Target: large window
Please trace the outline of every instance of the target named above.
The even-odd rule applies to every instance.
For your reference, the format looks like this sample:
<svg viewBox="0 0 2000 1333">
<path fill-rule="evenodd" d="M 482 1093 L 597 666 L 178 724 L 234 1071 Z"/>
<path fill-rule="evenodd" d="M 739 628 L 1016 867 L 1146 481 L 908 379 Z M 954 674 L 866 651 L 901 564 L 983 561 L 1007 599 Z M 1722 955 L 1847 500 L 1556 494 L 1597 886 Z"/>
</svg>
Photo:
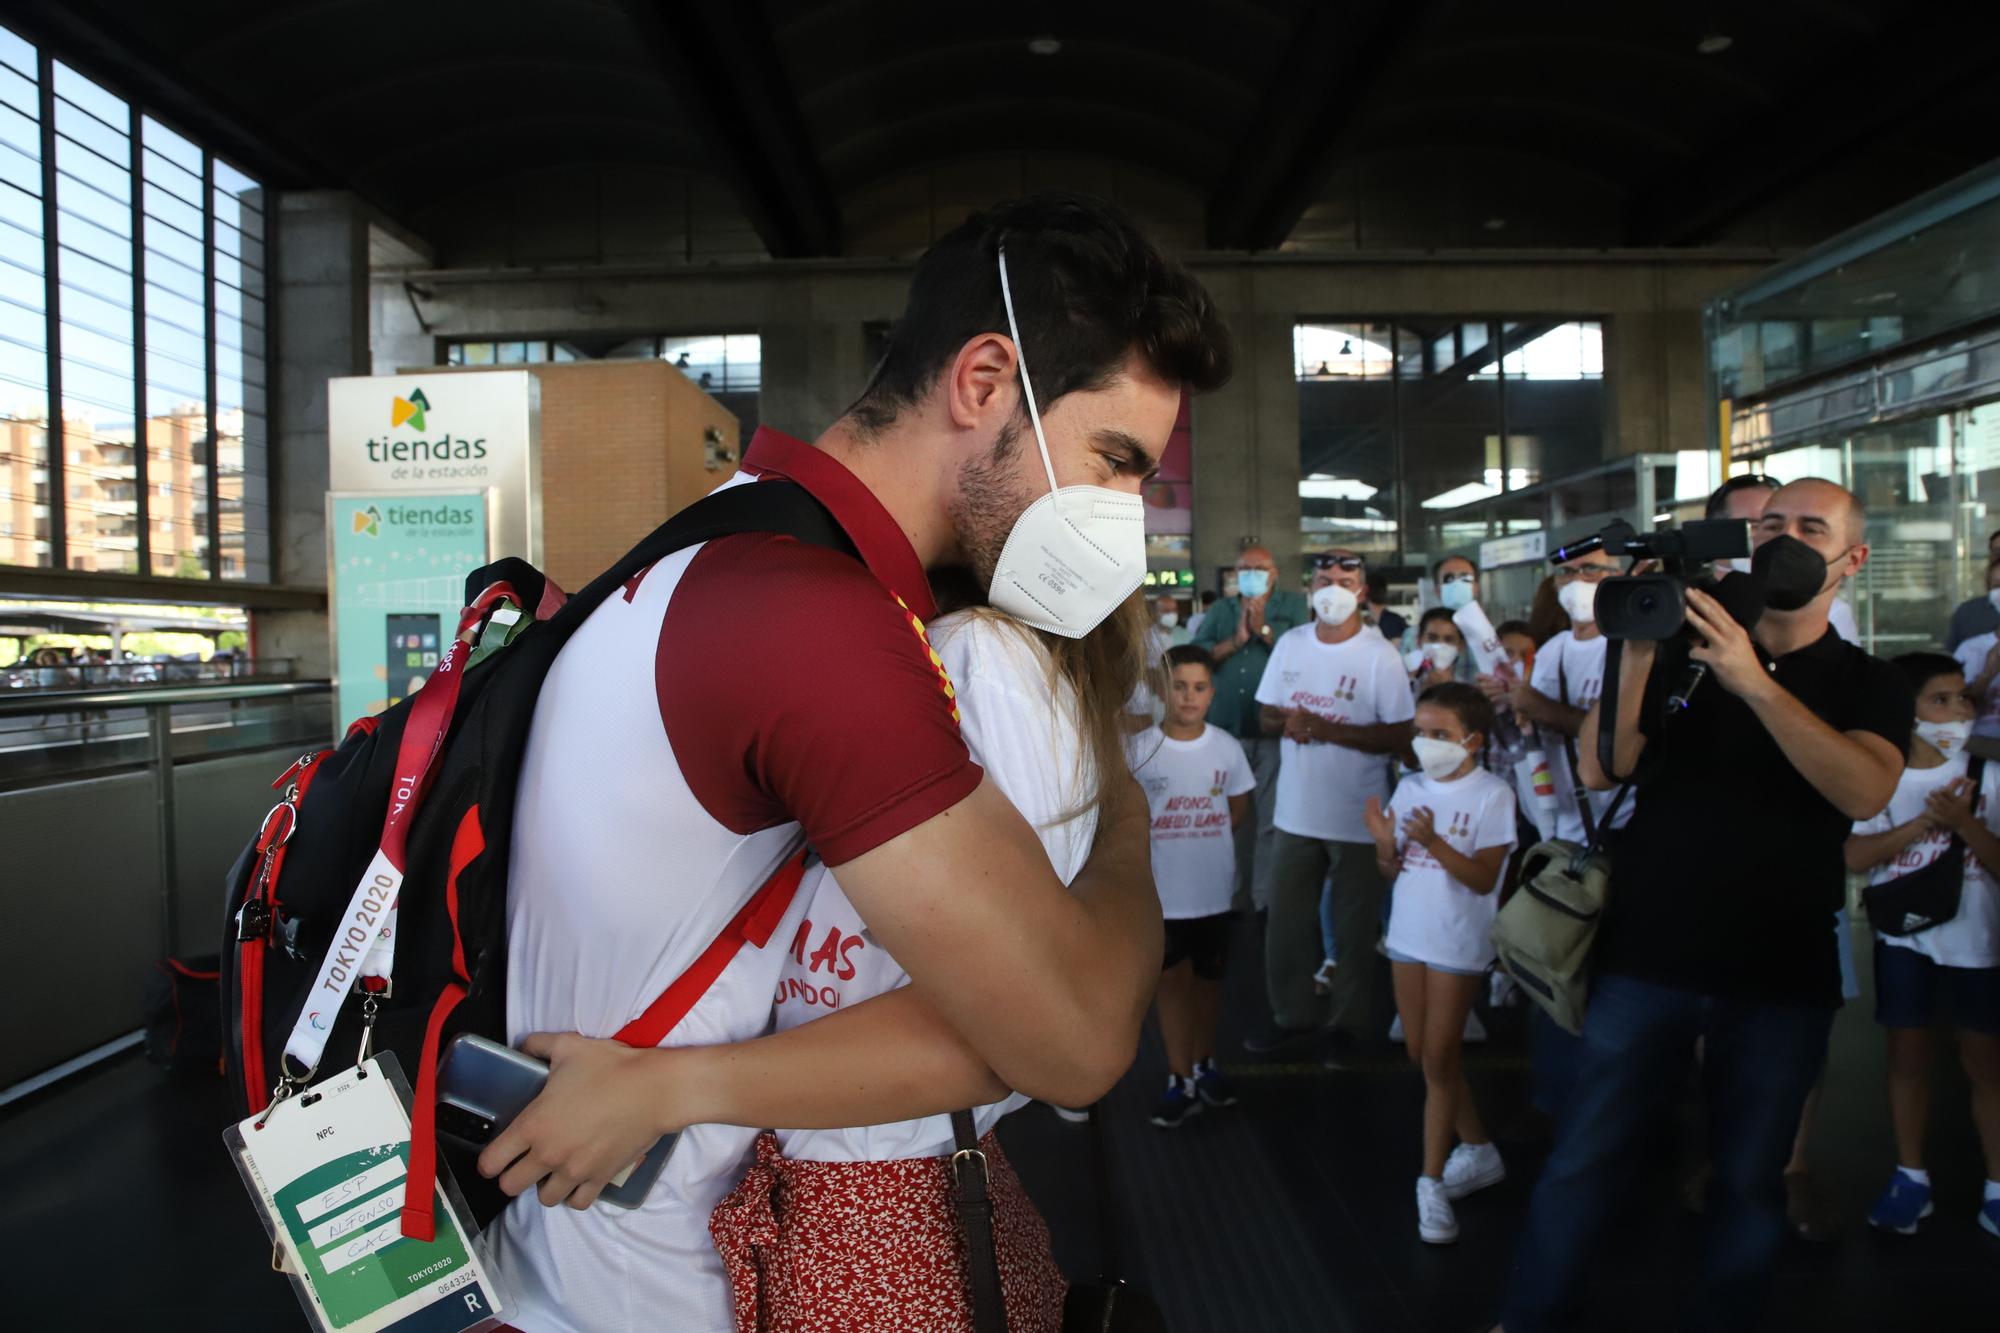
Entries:
<svg viewBox="0 0 2000 1333">
<path fill-rule="evenodd" d="M 104 87 L 0 28 L 0 564 L 189 578 L 268 579 L 265 215 L 261 185 Z"/>
<path fill-rule="evenodd" d="M 1594 320 L 1435 318 L 1302 324 L 1295 329 L 1295 366 L 1300 386 L 1302 545 L 1307 553 L 1338 547 L 1361 551 L 1381 564 L 1417 563 L 1441 553 L 1422 550 L 1423 510 L 1447 509 L 1569 474 L 1601 461 L 1604 413 L 1603 326 Z"/>
<path fill-rule="evenodd" d="M 445 347 L 446 365 L 503 366 L 602 360 L 660 359 L 669 362 L 737 417 L 745 445 L 757 427 L 761 376 L 761 337 L 757 334 L 702 334 L 677 336 L 577 336 L 562 338 L 451 341 Z"/>
</svg>

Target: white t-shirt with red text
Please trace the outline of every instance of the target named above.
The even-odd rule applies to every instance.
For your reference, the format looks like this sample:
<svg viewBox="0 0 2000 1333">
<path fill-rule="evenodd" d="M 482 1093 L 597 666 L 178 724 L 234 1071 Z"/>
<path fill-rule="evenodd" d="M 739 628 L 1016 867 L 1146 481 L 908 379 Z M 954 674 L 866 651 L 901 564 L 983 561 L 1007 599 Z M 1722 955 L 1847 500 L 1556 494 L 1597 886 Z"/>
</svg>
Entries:
<svg viewBox="0 0 2000 1333">
<path fill-rule="evenodd" d="M 1400 653 L 1371 625 L 1338 644 L 1321 642 L 1314 624 L 1297 626 L 1277 639 L 1255 697 L 1260 705 L 1307 710 L 1336 723 L 1363 726 L 1409 722 L 1414 717 L 1414 699 Z M 1274 808 L 1275 827 L 1297 836 L 1353 843 L 1371 842 L 1363 815 L 1367 797 L 1388 795 L 1392 759 L 1328 742 L 1299 743 L 1286 738 L 1280 747 L 1281 763 Z"/>
<path fill-rule="evenodd" d="M 1254 792 L 1256 778 L 1238 739 L 1206 723 L 1202 735 L 1194 740 L 1174 740 L 1158 727 L 1148 728 L 1128 743 L 1133 770 L 1148 799 L 1151 816 L 1151 862 L 1165 919 L 1198 919 L 1230 911 L 1236 874 L 1230 798 Z"/>
<path fill-rule="evenodd" d="M 1386 947 L 1396 953 L 1445 968 L 1474 971 L 1489 966 L 1497 956 L 1490 936 L 1499 905 L 1498 891 L 1477 894 L 1451 875 L 1433 854 L 1412 842 L 1402 846 L 1402 868 L 1393 887 Z M 1468 856 L 1482 850 L 1516 844 L 1515 799 L 1510 784 L 1486 770 L 1476 767 L 1464 777 L 1443 783 L 1420 773 L 1404 778 L 1387 809 L 1397 827 L 1400 846 L 1404 821 L 1419 806 L 1432 811 L 1434 827 L 1452 849 Z"/>
<path fill-rule="evenodd" d="M 1942 966 L 1969 968 L 2000 967 L 2000 885 L 1968 848 L 1959 911 L 1951 920 L 1908 936 L 1877 935 L 1884 945 L 1915 950 Z M 1879 815 L 1853 825 L 1856 836 L 1887 833 L 1924 813 L 1929 795 L 1952 781 L 1968 776 L 1969 758 L 1963 752 L 1933 769 L 1905 768 L 1888 806 Z M 1950 832 L 1935 828 L 1903 849 L 1898 856 L 1870 870 L 1870 885 L 1878 885 L 1933 864 L 1951 844 Z M 2000 803 L 1991 798 L 1996 776 L 1990 763 L 1982 775 L 1976 810 L 1981 823 L 2000 835 Z"/>
<path fill-rule="evenodd" d="M 1587 711 L 1600 697 L 1609 640 L 1601 634 L 1587 640 L 1577 640 L 1571 630 L 1564 630 L 1550 639 L 1536 654 L 1529 684 L 1543 696 Z M 1578 743 L 1549 726 L 1537 729 L 1550 765 L 1557 801 L 1557 837 L 1585 846 L 1589 839 L 1579 807 L 1579 796 L 1589 801 L 1594 823 L 1601 821 L 1616 791 L 1589 791 L 1571 770 L 1567 754 Z M 1631 818 L 1636 802 L 1630 793 L 1618 809 L 1613 828 L 1622 828 Z"/>
<path fill-rule="evenodd" d="M 1075 701 L 1067 686 L 1052 682 L 1048 652 L 1032 632 L 984 613 L 957 613 L 929 625 L 930 638 L 957 690 L 963 737 L 974 758 L 1037 832 L 1059 878 L 1069 884 L 1088 858 L 1097 825 L 1095 808 L 1076 813 L 1095 796 L 1095 779 L 1081 750 Z M 910 983 L 910 977 L 875 938 L 826 866 L 814 864 L 799 889 L 808 905 L 779 974 L 775 1001 L 777 1029 L 786 1030 Z M 781 1150 L 790 1159 L 820 1161 L 876 1161 L 942 1155 L 954 1147 L 948 1114 L 890 1124 L 829 1130 L 777 1130 Z M 1028 1100 L 1017 1094 L 973 1112 L 980 1135 Z"/>
</svg>

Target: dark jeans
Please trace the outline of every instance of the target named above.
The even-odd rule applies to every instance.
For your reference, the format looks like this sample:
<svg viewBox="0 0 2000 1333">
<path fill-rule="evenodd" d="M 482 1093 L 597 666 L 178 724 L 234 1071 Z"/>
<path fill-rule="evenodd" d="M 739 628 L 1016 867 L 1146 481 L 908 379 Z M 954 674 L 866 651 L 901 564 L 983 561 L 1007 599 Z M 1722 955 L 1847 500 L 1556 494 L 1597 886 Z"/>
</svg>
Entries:
<svg viewBox="0 0 2000 1333">
<path fill-rule="evenodd" d="M 1594 1254 L 1594 1243 L 1608 1227 L 1665 1109 L 1681 1087 L 1698 1038 L 1705 1039 L 1702 1074 L 1712 1160 L 1702 1267 L 1687 1324 L 1706 1331 L 1754 1328 L 1785 1229 L 1784 1172 L 1807 1095 L 1822 1069 L 1833 1011 L 1826 1007 L 1729 1001 L 1618 976 L 1601 977 L 1591 995 L 1574 1082 L 1562 1106 L 1556 1143 L 1537 1185 L 1512 1276 L 1503 1322 L 1509 1333 L 1534 1333 L 1575 1327 L 1575 1305 Z"/>
<path fill-rule="evenodd" d="M 1539 1007 L 1534 1007 L 1530 1021 L 1532 1080 L 1532 1104 L 1550 1117 L 1559 1119 L 1570 1091 L 1574 1087 L 1583 1049 L 1583 1039 L 1563 1029 Z"/>
</svg>

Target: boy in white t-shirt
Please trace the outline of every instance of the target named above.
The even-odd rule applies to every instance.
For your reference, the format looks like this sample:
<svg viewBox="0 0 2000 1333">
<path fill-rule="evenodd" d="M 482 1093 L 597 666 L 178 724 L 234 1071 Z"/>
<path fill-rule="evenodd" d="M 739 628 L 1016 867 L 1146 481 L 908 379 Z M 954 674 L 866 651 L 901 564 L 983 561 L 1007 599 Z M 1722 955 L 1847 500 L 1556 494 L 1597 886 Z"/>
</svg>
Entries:
<svg viewBox="0 0 2000 1333">
<path fill-rule="evenodd" d="M 1370 797 L 1365 813 L 1381 872 L 1395 878 L 1385 951 L 1392 964 L 1395 995 L 1410 1056 L 1424 1071 L 1423 1171 L 1417 1182 L 1419 1234 L 1428 1243 L 1449 1243 L 1459 1234 L 1451 1201 L 1504 1179 L 1505 1167 L 1481 1124 L 1459 1061 L 1466 1014 L 1496 955 L 1490 935 L 1498 907 L 1497 888 L 1516 837 L 1512 786 L 1478 765 L 1494 715 L 1491 702 L 1474 686 L 1451 683 L 1429 687 L 1417 703 L 1412 748 L 1423 770 L 1404 779 L 1385 813 L 1378 798 Z"/>
<path fill-rule="evenodd" d="M 1959 909 L 1951 919 L 1912 934 L 1875 936 L 1876 1019 L 1887 1031 L 1889 1094 L 1899 1162 L 1888 1187 L 1868 1213 L 1871 1226 L 1910 1235 L 1933 1209 L 1931 1184 L 1922 1156 L 1940 992 L 1958 1030 L 1961 1060 L 1973 1088 L 1972 1110 L 1986 1158 L 1987 1178 L 1977 1221 L 1985 1230 L 2000 1237 L 2000 882 L 2000 802 L 1992 798 L 1997 775 L 1985 764 L 1975 780 L 1966 751 L 1974 711 L 1958 661 L 1936 653 L 1914 653 L 1894 659 L 1916 690 L 1916 724 L 1905 771 L 1886 810 L 1856 825 L 1846 848 L 1849 870 L 1870 872 L 1871 889 L 1923 869 L 1948 852 L 1955 838 L 1966 846 Z"/>
<path fill-rule="evenodd" d="M 1225 968 L 1235 876 L 1234 829 L 1248 817 L 1256 779 L 1239 740 L 1205 721 L 1214 696 L 1212 660 L 1205 648 L 1178 645 L 1166 653 L 1169 689 L 1165 722 L 1140 734 L 1131 744 L 1132 768 L 1146 795 L 1151 813 L 1152 867 L 1165 921 L 1165 953 L 1155 1006 L 1168 1060 L 1167 1086 L 1150 1120 L 1158 1127 L 1173 1128 L 1203 1106 L 1230 1106 L 1237 1099 L 1213 1059 L 1219 985 Z"/>
</svg>

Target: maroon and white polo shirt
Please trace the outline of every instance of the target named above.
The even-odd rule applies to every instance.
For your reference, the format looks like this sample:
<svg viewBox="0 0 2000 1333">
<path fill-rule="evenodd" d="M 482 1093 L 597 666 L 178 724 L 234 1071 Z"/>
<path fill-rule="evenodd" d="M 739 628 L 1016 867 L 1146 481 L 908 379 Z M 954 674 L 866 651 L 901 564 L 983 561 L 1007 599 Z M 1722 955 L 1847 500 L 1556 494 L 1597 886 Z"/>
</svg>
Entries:
<svg viewBox="0 0 2000 1333">
<path fill-rule="evenodd" d="M 960 736 L 952 687 L 923 630 L 935 607 L 922 567 L 902 530 L 855 475 L 821 451 L 771 430 L 759 430 L 732 486 L 780 476 L 807 487 L 849 534 L 863 561 L 783 537 L 743 533 L 663 559 L 593 613 L 563 650 L 544 685 L 527 747 L 513 842 L 509 911 L 509 1040 L 540 1030 L 610 1036 L 647 1007 L 701 953 L 803 839 L 836 866 L 896 837 L 969 796 L 982 778 Z M 511 1322 L 528 1333 L 649 1328 L 720 1331 L 732 1327 L 730 1290 L 706 1229 L 710 1213 L 750 1159 L 754 1130 L 702 1125 L 687 1131 L 645 1205 L 636 1210 L 545 1208 L 531 1194 L 515 1201 L 486 1235 L 489 1254 L 518 1303 Z M 691 1046 L 749 1039 L 769 1030 L 780 968 L 807 904 L 802 896 L 762 950 L 744 949 L 665 1043 Z"/>
</svg>

